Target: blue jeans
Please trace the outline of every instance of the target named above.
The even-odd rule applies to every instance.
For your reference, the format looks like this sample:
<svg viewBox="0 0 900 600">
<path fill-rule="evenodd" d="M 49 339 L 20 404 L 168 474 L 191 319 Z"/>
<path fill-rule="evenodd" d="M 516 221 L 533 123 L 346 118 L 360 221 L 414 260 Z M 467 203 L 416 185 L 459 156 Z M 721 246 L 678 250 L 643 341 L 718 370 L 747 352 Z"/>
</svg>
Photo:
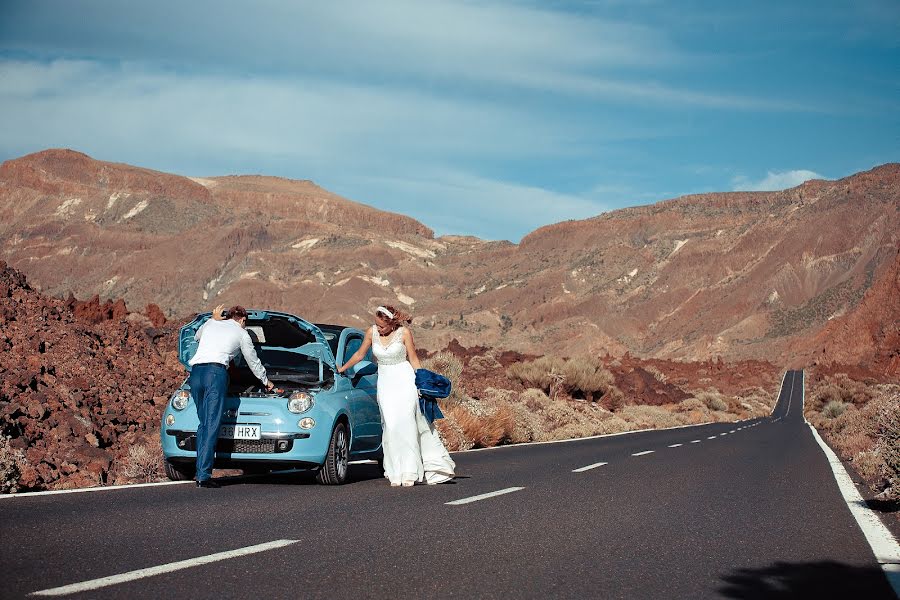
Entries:
<svg viewBox="0 0 900 600">
<path fill-rule="evenodd" d="M 215 454 L 215 449 L 221 422 L 225 396 L 229 381 L 227 369 L 223 366 L 211 364 L 200 364 L 192 367 L 189 383 L 192 396 L 196 405 L 199 423 L 196 438 L 196 481 L 206 480 L 211 477 Z"/>
</svg>

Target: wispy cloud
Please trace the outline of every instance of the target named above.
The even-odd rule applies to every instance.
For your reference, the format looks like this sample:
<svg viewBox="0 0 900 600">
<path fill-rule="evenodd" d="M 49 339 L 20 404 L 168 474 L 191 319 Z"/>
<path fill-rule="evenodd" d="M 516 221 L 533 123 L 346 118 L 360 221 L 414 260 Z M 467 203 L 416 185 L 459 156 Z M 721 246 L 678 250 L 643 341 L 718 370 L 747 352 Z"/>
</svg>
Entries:
<svg viewBox="0 0 900 600">
<path fill-rule="evenodd" d="M 768 171 L 765 177 L 758 180 L 753 180 L 743 175 L 738 175 L 732 181 L 734 191 L 778 191 L 795 187 L 811 179 L 825 179 L 824 176 L 810 170 L 799 169 L 778 172 Z"/>
</svg>

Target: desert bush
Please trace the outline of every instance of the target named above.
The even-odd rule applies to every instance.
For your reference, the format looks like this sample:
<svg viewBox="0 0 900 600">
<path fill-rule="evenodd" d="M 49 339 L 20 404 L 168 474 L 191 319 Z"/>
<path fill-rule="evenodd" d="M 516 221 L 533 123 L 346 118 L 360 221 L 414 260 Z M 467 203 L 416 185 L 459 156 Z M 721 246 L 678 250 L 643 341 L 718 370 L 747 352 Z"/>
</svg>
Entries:
<svg viewBox="0 0 900 600">
<path fill-rule="evenodd" d="M 162 476 L 163 469 L 162 460 L 162 455 L 160 450 L 155 444 L 152 448 L 147 445 L 135 445 L 130 447 L 122 470 L 122 474 L 129 479 L 144 482 L 151 482 L 159 480 Z"/>
<path fill-rule="evenodd" d="M 885 491 L 886 496 L 896 499 L 900 499 L 900 393 L 896 393 L 882 403 L 879 408 L 876 419 L 878 440 L 877 441 L 877 448 L 882 460 L 882 467 L 883 475 L 890 486 Z"/>
<path fill-rule="evenodd" d="M 519 395 L 519 402 L 523 404 L 530 410 L 535 412 L 542 411 L 549 405 L 550 399 L 543 390 L 534 388 L 527 389 Z"/>
<path fill-rule="evenodd" d="M 21 472 L 20 466 L 25 459 L 24 455 L 21 450 L 10 447 L 9 442 L 9 438 L 0 434 L 0 493 L 4 494 L 15 493 L 18 491 L 18 483 Z"/>
<path fill-rule="evenodd" d="M 574 396 L 580 395 L 589 401 L 593 401 L 595 396 L 599 391 L 602 395 L 612 386 L 615 380 L 613 374 L 590 359 L 585 357 L 576 357 L 566 361 L 563 367 L 563 387 L 566 392 Z"/>
<path fill-rule="evenodd" d="M 847 408 L 851 404 L 838 400 L 830 400 L 823 408 L 821 412 L 827 418 L 833 419 L 839 417 Z"/>
<path fill-rule="evenodd" d="M 694 398 L 689 398 L 682 401 L 676 406 L 676 410 L 681 412 L 685 412 L 695 410 L 702 410 L 706 408 L 706 406 L 699 398 L 693 397 Z"/>
<path fill-rule="evenodd" d="M 610 386 L 606 391 L 600 401 L 601 406 L 607 410 L 614 412 L 623 408 L 627 402 L 623 392 L 617 386 Z"/>
<path fill-rule="evenodd" d="M 543 390 L 550 398 L 556 398 L 560 392 L 575 396 L 580 396 L 593 402 L 597 393 L 604 393 L 612 386 L 614 379 L 613 374 L 588 357 L 578 357 L 567 360 L 557 357 L 544 356 L 532 361 L 512 364 L 507 370 L 508 377 L 519 382 L 524 386 Z"/>
<path fill-rule="evenodd" d="M 524 403 L 513 403 L 509 407 L 513 415 L 513 427 L 509 437 L 509 443 L 524 443 L 544 440 L 546 435 L 542 420 L 539 416 L 532 411 Z"/>
<path fill-rule="evenodd" d="M 464 400 L 465 396 L 459 386 L 461 380 L 462 370 L 462 361 L 449 351 L 441 351 L 422 361 L 422 367 L 440 374 L 450 380 L 452 385 L 451 395 L 447 398 L 442 400 L 442 405 L 455 403 Z"/>
<path fill-rule="evenodd" d="M 642 429 L 655 429 L 673 427 L 682 424 L 673 413 L 660 406 L 637 405 L 625 406 L 618 415 L 623 419 L 634 424 L 635 428 Z"/>
<path fill-rule="evenodd" d="M 858 453 L 851 461 L 854 467 L 861 476 L 870 481 L 881 478 L 884 462 L 877 450 L 867 450 Z"/>
<path fill-rule="evenodd" d="M 508 377 L 521 383 L 524 387 L 542 389 L 546 394 L 551 394 L 552 388 L 562 377 L 564 361 L 562 358 L 545 356 L 531 361 L 514 363 L 507 368 Z"/>
<path fill-rule="evenodd" d="M 722 395 L 716 388 L 711 388 L 704 391 L 695 392 L 694 397 L 703 403 L 708 409 L 715 411 L 727 411 L 729 407 Z"/>
<path fill-rule="evenodd" d="M 473 442 L 466 435 L 457 418 L 461 412 L 466 410 L 458 405 L 452 405 L 443 410 L 445 418 L 435 421 L 435 427 L 444 446 L 450 451 L 468 450 L 473 447 Z"/>
</svg>

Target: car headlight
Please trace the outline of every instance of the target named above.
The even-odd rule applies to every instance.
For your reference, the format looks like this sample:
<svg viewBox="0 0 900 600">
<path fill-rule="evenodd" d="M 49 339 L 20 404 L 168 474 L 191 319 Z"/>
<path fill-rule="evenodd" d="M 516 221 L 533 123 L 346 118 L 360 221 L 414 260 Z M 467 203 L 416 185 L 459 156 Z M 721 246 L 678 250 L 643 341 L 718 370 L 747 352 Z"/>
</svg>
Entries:
<svg viewBox="0 0 900 600">
<path fill-rule="evenodd" d="M 177 410 L 181 410 L 185 409 L 188 403 L 190 396 L 190 391 L 181 389 L 176 392 L 172 399 L 172 407 Z"/>
<path fill-rule="evenodd" d="M 299 414 L 307 411 L 313 406 L 314 402 L 312 396 L 304 392 L 295 392 L 291 394 L 288 402 L 287 407 L 290 412 Z"/>
</svg>

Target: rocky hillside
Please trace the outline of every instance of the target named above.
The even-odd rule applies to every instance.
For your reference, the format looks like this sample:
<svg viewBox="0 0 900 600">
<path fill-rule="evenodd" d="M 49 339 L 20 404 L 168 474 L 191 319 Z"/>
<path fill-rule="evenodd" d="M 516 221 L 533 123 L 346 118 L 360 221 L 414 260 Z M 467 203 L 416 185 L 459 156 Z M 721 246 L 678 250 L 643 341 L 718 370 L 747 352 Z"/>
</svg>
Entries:
<svg viewBox="0 0 900 600">
<path fill-rule="evenodd" d="M 149 306 L 146 314 L 128 312 L 123 302 L 101 304 L 95 300 L 87 302 L 49 298 L 29 287 L 24 275 L 0 261 L 0 433 L 2 450 L 19 456 L 12 461 L 4 455 L 4 467 L 14 461 L 19 489 L 59 489 L 97 485 L 128 479 L 123 472 L 131 449 L 143 445 L 157 449 L 161 412 L 171 393 L 183 381 L 184 371 L 177 359 L 175 349 L 177 327 L 161 326 L 159 310 Z"/>
<path fill-rule="evenodd" d="M 634 355 L 691 360 L 757 358 L 792 364 L 838 360 L 898 369 L 887 345 L 897 340 L 900 298 L 896 292 L 900 215 L 900 165 L 890 164 L 834 182 L 814 181 L 784 192 L 707 194 L 611 212 L 594 218 L 545 226 L 515 244 L 462 237 L 434 237 L 430 229 L 410 218 L 380 211 L 336 196 L 308 182 L 256 176 L 188 178 L 95 160 L 71 150 L 49 150 L 0 165 L 0 256 L 27 273 L 36 286 L 50 294 L 124 298 L 131 305 L 160 304 L 171 318 L 203 310 L 220 301 L 281 308 L 312 319 L 362 325 L 379 302 L 405 305 L 415 314 L 421 344 L 436 350 L 455 338 L 465 345 L 495 346 L 539 355 L 547 352 Z"/>
</svg>

